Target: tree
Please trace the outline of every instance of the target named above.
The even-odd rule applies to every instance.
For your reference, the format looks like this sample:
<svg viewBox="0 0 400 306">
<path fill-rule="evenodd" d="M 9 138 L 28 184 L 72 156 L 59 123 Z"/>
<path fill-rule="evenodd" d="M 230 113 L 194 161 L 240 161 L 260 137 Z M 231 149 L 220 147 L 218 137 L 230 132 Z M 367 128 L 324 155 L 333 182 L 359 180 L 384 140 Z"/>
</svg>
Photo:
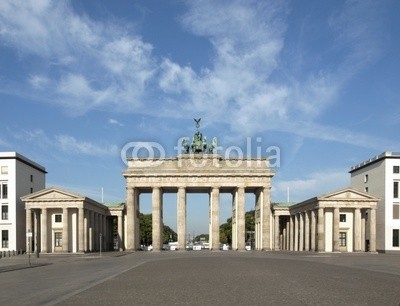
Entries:
<svg viewBox="0 0 400 306">
<path fill-rule="evenodd" d="M 140 213 L 140 219 L 139 223 L 140 229 L 140 240 L 142 245 L 148 245 L 152 244 L 152 215 L 150 214 L 146 214 Z M 172 241 L 176 241 L 177 240 L 177 236 L 176 232 L 172 230 L 169 226 L 165 225 L 163 227 L 163 243 L 167 243 L 172 240 Z"/>
</svg>

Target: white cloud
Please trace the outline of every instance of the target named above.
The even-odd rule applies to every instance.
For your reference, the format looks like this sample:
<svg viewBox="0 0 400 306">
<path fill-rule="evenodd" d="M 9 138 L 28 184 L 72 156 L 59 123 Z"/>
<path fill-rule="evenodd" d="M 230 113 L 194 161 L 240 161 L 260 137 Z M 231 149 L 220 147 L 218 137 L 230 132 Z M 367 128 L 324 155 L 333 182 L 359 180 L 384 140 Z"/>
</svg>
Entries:
<svg viewBox="0 0 400 306">
<path fill-rule="evenodd" d="M 109 118 L 108 121 L 109 124 L 114 125 L 123 126 L 125 125 L 121 123 L 117 120 L 112 118 Z"/>
<path fill-rule="evenodd" d="M 153 53 L 153 46 L 135 33 L 130 32 L 114 23 L 95 21 L 84 15 L 75 13 L 68 1 L 43 1 L 8 0 L 0 3 L 0 39 L 8 45 L 29 56 L 35 56 L 50 64 L 49 75 L 33 72 L 28 80 L 34 89 L 47 94 L 41 98 L 35 91 L 30 95 L 36 99 L 60 104 L 71 113 L 79 115 L 94 109 L 99 109 L 114 112 L 134 112 L 155 116 L 207 116 L 208 121 L 226 124 L 233 133 L 239 132 L 247 136 L 268 130 L 282 130 L 302 136 L 352 143 L 363 146 L 378 142 L 363 135 L 324 125 L 318 134 L 307 127 L 321 126 L 317 119 L 338 98 L 349 79 L 379 56 L 379 38 L 376 34 L 379 27 L 377 4 L 370 1 L 346 2 L 328 22 L 338 55 L 337 64 L 330 67 L 322 65 L 298 72 L 294 67 L 298 57 L 293 60 L 284 57 L 286 33 L 289 13 L 288 6 L 285 1 L 185 1 L 187 10 L 179 20 L 186 31 L 208 39 L 213 49 L 209 66 L 197 71 L 188 65 L 180 65 L 172 58 L 157 58 Z M 309 123 L 306 127 L 302 127 L 304 121 Z"/>
<path fill-rule="evenodd" d="M 90 142 L 84 141 L 80 141 L 69 135 L 59 135 L 55 137 L 56 139 L 56 146 L 63 151 L 67 153 L 74 154 L 82 154 L 86 155 L 95 156 L 114 155 L 118 153 L 118 147 L 114 145 L 102 146 L 97 145 Z"/>
<path fill-rule="evenodd" d="M 287 191 L 289 187 L 290 201 L 293 202 L 298 202 L 333 191 L 337 189 L 348 187 L 350 182 L 350 177 L 348 173 L 345 169 L 337 170 L 327 169 L 322 172 L 316 172 L 309 175 L 304 179 L 299 179 L 275 181 L 272 188 L 272 201 L 281 201 L 287 199 Z"/>
</svg>

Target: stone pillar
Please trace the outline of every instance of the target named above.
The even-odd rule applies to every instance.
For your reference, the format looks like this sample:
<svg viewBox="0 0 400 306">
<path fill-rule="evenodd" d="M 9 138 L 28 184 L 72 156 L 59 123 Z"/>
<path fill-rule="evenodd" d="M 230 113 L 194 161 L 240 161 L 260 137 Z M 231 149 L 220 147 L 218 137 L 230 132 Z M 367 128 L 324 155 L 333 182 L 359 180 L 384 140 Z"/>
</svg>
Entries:
<svg viewBox="0 0 400 306">
<path fill-rule="evenodd" d="M 290 248 L 290 228 L 289 221 L 286 222 L 286 228 L 285 226 L 286 232 L 286 239 L 285 250 L 289 250 Z"/>
<path fill-rule="evenodd" d="M 333 252 L 339 252 L 340 250 L 339 230 L 339 208 L 337 207 L 335 207 L 333 213 Z"/>
<path fill-rule="evenodd" d="M 270 251 L 271 249 L 271 239 L 270 220 L 271 216 L 270 197 L 270 187 L 264 187 L 262 190 L 262 241 L 262 246 L 263 250 Z"/>
<path fill-rule="evenodd" d="M 360 208 L 355 208 L 354 211 L 354 226 L 353 224 L 354 232 L 354 252 L 361 252 L 361 212 Z"/>
<path fill-rule="evenodd" d="M 46 253 L 48 252 L 47 235 L 47 227 L 48 229 L 47 220 L 47 208 L 42 208 L 41 219 L 41 251 L 42 253 Z"/>
<path fill-rule="evenodd" d="M 135 222 L 136 218 L 135 213 L 135 194 L 137 191 L 136 192 L 135 188 L 127 187 L 126 206 L 126 216 L 127 234 L 125 238 L 126 238 L 126 248 L 129 250 L 135 250 Z M 121 238 L 119 235 L 119 239 Z"/>
<path fill-rule="evenodd" d="M 238 196 L 238 192 L 237 187 L 236 189 L 232 194 L 232 250 L 237 250 L 237 216 Z"/>
<path fill-rule="evenodd" d="M 325 228 L 324 208 L 320 207 L 319 209 L 318 207 L 318 222 L 317 227 L 318 227 L 317 231 L 318 237 L 318 247 L 317 247 L 319 252 L 324 252 L 325 250 Z"/>
<path fill-rule="evenodd" d="M 122 213 L 121 211 L 117 218 L 117 222 L 118 240 L 118 247 L 119 251 L 123 251 L 123 242 L 122 244 L 123 238 L 123 218 Z"/>
<path fill-rule="evenodd" d="M 84 210 L 84 252 L 87 252 L 88 250 L 88 218 L 88 211 L 86 210 Z"/>
<path fill-rule="evenodd" d="M 304 213 L 302 212 L 300 213 L 299 214 L 299 251 L 304 251 Z"/>
<path fill-rule="evenodd" d="M 317 211 L 313 210 L 311 212 L 311 231 L 310 229 L 311 235 L 311 251 L 316 251 L 316 212 Z"/>
<path fill-rule="evenodd" d="M 238 187 L 237 200 L 237 212 L 236 210 L 237 216 L 237 250 L 245 250 L 245 192 L 244 187 Z"/>
<path fill-rule="evenodd" d="M 289 250 L 292 251 L 294 250 L 294 216 L 290 215 L 289 218 L 289 226 L 290 230 L 289 231 Z"/>
<path fill-rule="evenodd" d="M 28 208 L 27 210 L 26 208 L 26 232 L 33 232 L 32 229 L 32 210 Z M 26 252 L 30 252 L 32 249 L 29 240 L 29 238 L 26 238 L 26 248 Z M 24 236 L 26 237 L 26 235 Z M 31 240 L 32 242 L 32 239 Z"/>
<path fill-rule="evenodd" d="M 374 208 L 370 209 L 370 252 L 376 252 L 376 210 L 377 209 Z"/>
<path fill-rule="evenodd" d="M 304 214 L 304 222 L 305 220 L 304 229 L 304 249 L 305 251 L 309 251 L 310 249 L 310 213 L 309 211 L 305 211 Z"/>
<path fill-rule="evenodd" d="M 79 207 L 78 210 L 78 252 L 84 252 L 84 209 L 83 207 Z"/>
<path fill-rule="evenodd" d="M 212 250 L 219 250 L 219 238 L 220 240 L 219 231 L 219 188 L 217 187 L 212 187 L 210 196 L 209 205 L 209 214 L 210 222 L 209 220 L 210 228 L 209 226 L 210 248 Z"/>
<path fill-rule="evenodd" d="M 62 248 L 65 253 L 69 252 L 69 247 L 68 222 L 68 208 L 64 207 L 63 209 L 62 220 L 63 227 L 62 234 Z"/>
<path fill-rule="evenodd" d="M 34 212 L 34 252 L 39 252 L 40 230 L 39 231 L 40 226 L 39 224 L 40 220 L 39 216 L 39 212 L 36 208 L 33 212 Z"/>
<path fill-rule="evenodd" d="M 294 251 L 298 251 L 299 249 L 299 214 L 297 214 L 293 217 L 295 217 L 294 222 Z"/>
<path fill-rule="evenodd" d="M 279 239 L 280 230 L 279 221 L 279 217 L 280 216 L 276 215 L 274 217 L 274 249 L 275 251 L 279 251 L 280 250 Z"/>
<path fill-rule="evenodd" d="M 97 240 L 98 232 L 98 216 L 97 212 L 93 212 L 93 228 L 92 235 L 93 251 L 97 251 L 98 249 L 98 238 Z"/>
<path fill-rule="evenodd" d="M 92 252 L 94 250 L 93 245 L 93 226 L 94 220 L 93 211 L 89 211 L 89 251 Z"/>
<path fill-rule="evenodd" d="M 104 242 L 103 235 L 104 237 L 103 228 L 103 215 L 99 213 L 98 216 L 98 234 L 97 238 L 98 242 L 98 249 L 99 251 L 102 250 L 103 246 L 103 240 Z"/>
<path fill-rule="evenodd" d="M 159 187 L 153 187 L 152 194 L 152 241 L 153 251 L 158 251 L 162 250 L 163 238 L 162 233 L 163 235 L 162 213 L 162 193 Z"/>
<path fill-rule="evenodd" d="M 178 250 L 186 251 L 186 191 L 184 187 L 179 187 L 178 189 L 177 200 L 177 221 L 178 227 L 177 231 L 178 237 Z"/>
<path fill-rule="evenodd" d="M 366 224 L 365 211 L 364 209 L 361 213 L 361 245 L 361 249 L 364 253 L 366 250 Z"/>
</svg>

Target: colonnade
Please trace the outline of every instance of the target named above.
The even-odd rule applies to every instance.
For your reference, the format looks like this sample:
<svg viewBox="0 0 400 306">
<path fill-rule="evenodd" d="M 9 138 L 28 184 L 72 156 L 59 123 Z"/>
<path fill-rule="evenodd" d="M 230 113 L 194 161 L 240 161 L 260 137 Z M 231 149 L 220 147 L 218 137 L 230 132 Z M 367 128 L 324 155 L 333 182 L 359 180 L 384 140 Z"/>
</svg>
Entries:
<svg viewBox="0 0 400 306">
<path fill-rule="evenodd" d="M 32 232 L 32 237 L 34 242 L 33 251 L 38 251 L 42 253 L 55 252 L 86 252 L 99 251 L 101 246 L 102 251 L 111 249 L 113 238 L 112 218 L 110 218 L 104 213 L 81 207 L 65 207 L 59 208 L 53 207 L 31 208 L 26 208 L 26 220 L 27 230 Z M 60 225 L 56 224 L 53 219 L 55 215 L 62 215 Z M 118 228 L 121 229 L 122 225 L 122 219 L 118 219 Z M 27 241 L 27 251 L 28 249 L 28 239 Z"/>
<path fill-rule="evenodd" d="M 219 250 L 220 246 L 220 192 L 232 192 L 232 249 L 237 250 L 245 250 L 245 187 L 241 187 L 222 188 L 219 186 L 210 186 L 204 187 L 200 191 L 209 193 L 209 241 L 211 250 Z M 139 213 L 140 209 L 139 196 L 141 192 L 149 192 L 149 188 L 128 187 L 127 191 L 126 212 L 127 216 L 126 223 L 127 227 L 126 236 L 126 248 L 130 250 L 140 249 L 139 218 Z M 152 216 L 152 241 L 153 251 L 161 251 L 163 242 L 163 188 L 159 186 L 151 186 Z M 269 249 L 270 234 L 269 227 L 269 219 L 271 214 L 269 198 L 269 188 L 259 188 L 257 205 L 265 216 L 257 221 L 256 240 L 256 245 L 258 249 Z M 186 237 L 187 193 L 194 191 L 190 187 L 180 186 L 172 189 L 169 187 L 167 192 L 177 192 L 177 221 L 178 249 L 182 250 L 186 250 Z M 267 195 L 261 195 L 267 193 Z"/>
<path fill-rule="evenodd" d="M 274 250 L 307 251 L 316 251 L 323 252 L 327 251 L 340 252 L 341 250 L 339 233 L 341 229 L 339 217 L 341 212 L 340 207 L 319 207 L 315 209 L 295 212 L 285 215 L 275 214 L 274 219 Z M 347 230 L 351 230 L 352 244 L 351 250 L 355 252 L 361 252 L 366 250 L 366 240 L 369 241 L 368 251 L 372 252 L 376 252 L 376 208 L 363 209 L 358 208 L 346 208 L 346 211 L 351 211 L 353 217 L 352 228 Z M 332 216 L 331 220 L 327 221 L 326 215 L 329 212 Z M 369 220 L 367 222 L 367 216 L 369 216 Z"/>
</svg>

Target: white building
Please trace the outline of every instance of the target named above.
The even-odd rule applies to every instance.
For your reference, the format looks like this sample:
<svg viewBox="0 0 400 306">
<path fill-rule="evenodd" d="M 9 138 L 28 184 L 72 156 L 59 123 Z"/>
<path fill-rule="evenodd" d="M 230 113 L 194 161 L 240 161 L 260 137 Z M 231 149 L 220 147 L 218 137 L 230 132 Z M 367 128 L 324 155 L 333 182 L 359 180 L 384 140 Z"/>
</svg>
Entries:
<svg viewBox="0 0 400 306">
<path fill-rule="evenodd" d="M 380 198 L 377 208 L 377 218 L 376 222 L 377 230 L 377 250 L 383 252 L 400 251 L 399 230 L 400 232 L 400 194 L 399 190 L 400 180 L 400 153 L 390 152 L 385 152 L 359 164 L 351 168 L 350 172 L 351 176 L 351 187 L 362 191 L 370 193 Z"/>
<path fill-rule="evenodd" d="M 0 203 L 1 207 L 0 230 L 1 242 L 0 251 L 12 251 L 25 250 L 26 232 L 25 219 L 25 209 L 23 201 L 19 198 L 23 196 L 45 188 L 45 174 L 47 173 L 44 167 L 21 155 L 15 152 L 0 152 Z"/>
</svg>

